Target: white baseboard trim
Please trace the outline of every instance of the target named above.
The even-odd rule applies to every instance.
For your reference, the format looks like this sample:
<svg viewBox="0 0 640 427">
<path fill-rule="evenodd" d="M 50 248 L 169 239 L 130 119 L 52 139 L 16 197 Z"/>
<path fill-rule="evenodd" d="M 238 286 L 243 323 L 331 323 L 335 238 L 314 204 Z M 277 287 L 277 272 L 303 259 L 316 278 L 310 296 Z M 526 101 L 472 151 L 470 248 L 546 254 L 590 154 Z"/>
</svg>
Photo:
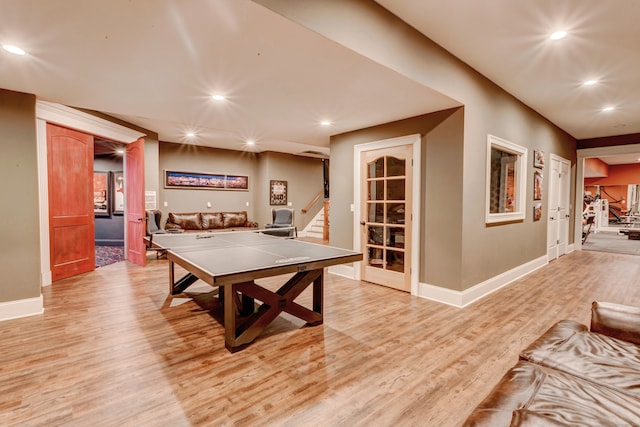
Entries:
<svg viewBox="0 0 640 427">
<path fill-rule="evenodd" d="M 9 320 L 24 317 L 41 314 L 44 312 L 43 301 L 42 294 L 38 297 L 0 303 L 0 321 Z"/>
<path fill-rule="evenodd" d="M 52 275 L 51 270 L 47 270 L 41 273 L 41 286 L 43 287 L 48 286 L 52 284 Z"/>
<path fill-rule="evenodd" d="M 328 271 L 329 273 L 344 277 L 351 279 L 355 279 L 355 271 L 353 265 L 336 265 L 328 267 Z"/>
<path fill-rule="evenodd" d="M 489 279 L 463 291 L 456 291 L 424 283 L 419 283 L 417 296 L 457 307 L 462 308 L 478 300 L 528 274 L 546 265 L 547 263 L 547 256 L 545 255 Z"/>
<path fill-rule="evenodd" d="M 567 246 L 567 252 L 566 252 L 567 254 L 572 252 L 575 251 L 575 243 L 573 243 Z"/>
</svg>

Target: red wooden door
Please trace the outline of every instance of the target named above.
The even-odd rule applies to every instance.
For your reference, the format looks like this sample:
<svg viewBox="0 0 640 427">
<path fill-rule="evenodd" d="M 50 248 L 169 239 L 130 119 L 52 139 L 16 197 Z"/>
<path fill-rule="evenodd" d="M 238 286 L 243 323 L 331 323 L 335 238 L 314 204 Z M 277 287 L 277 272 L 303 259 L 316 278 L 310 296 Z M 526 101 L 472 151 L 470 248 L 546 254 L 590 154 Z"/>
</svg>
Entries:
<svg viewBox="0 0 640 427">
<path fill-rule="evenodd" d="M 126 223 L 127 259 L 136 264 L 143 266 L 146 264 L 146 249 L 143 240 L 145 232 L 144 185 L 144 138 L 127 145 L 125 163 Z"/>
<path fill-rule="evenodd" d="M 48 190 L 49 212 L 50 259 L 53 281 L 94 270 L 95 266 L 93 190 L 93 156 L 94 140 L 93 136 L 47 123 Z"/>
</svg>

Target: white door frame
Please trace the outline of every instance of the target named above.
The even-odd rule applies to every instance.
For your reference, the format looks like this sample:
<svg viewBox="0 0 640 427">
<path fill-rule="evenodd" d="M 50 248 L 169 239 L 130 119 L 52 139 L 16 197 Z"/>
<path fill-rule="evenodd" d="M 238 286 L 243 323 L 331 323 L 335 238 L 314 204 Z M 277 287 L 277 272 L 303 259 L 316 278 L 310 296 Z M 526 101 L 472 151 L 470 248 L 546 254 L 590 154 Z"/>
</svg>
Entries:
<svg viewBox="0 0 640 427">
<path fill-rule="evenodd" d="M 413 186 L 412 195 L 413 199 L 411 215 L 412 221 L 411 269 L 410 273 L 411 281 L 411 295 L 418 295 L 418 286 L 420 274 L 420 207 L 422 198 L 420 197 L 421 169 L 421 134 L 414 134 L 405 136 L 359 144 L 354 146 L 354 191 L 353 240 L 353 247 L 355 251 L 362 251 L 360 234 L 361 200 L 361 166 L 360 161 L 362 152 L 371 150 L 388 148 L 403 145 L 412 145 L 413 153 Z M 354 279 L 361 280 L 361 268 L 354 268 Z"/>
<path fill-rule="evenodd" d="M 611 155 L 640 153 L 640 144 L 623 145 L 585 149 L 577 149 L 576 176 L 575 203 L 574 208 L 575 213 L 574 224 L 574 250 L 582 250 L 582 242 L 581 238 L 582 232 L 582 210 L 584 186 L 584 160 L 587 158 Z"/>
<path fill-rule="evenodd" d="M 51 285 L 52 279 L 50 260 L 50 251 L 48 192 L 47 146 L 46 123 L 51 123 L 97 136 L 103 137 L 121 143 L 131 143 L 146 135 L 142 133 L 103 119 L 63 105 L 37 100 L 36 105 L 36 128 L 38 167 L 39 206 L 41 287 Z"/>
</svg>

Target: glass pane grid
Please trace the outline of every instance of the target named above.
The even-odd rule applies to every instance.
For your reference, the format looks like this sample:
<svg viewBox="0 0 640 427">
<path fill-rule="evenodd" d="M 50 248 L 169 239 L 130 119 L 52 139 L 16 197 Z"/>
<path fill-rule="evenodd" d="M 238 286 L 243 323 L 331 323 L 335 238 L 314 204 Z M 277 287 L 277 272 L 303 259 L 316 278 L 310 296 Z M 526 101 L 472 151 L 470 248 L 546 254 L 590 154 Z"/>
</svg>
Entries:
<svg viewBox="0 0 640 427">
<path fill-rule="evenodd" d="M 404 272 L 404 258 L 405 248 L 404 244 L 405 232 L 405 195 L 406 173 L 405 160 L 389 156 L 385 156 L 368 164 L 367 177 L 368 198 L 367 203 L 367 219 L 366 224 L 368 235 L 366 247 L 367 259 L 367 264 L 372 267 L 391 271 Z"/>
</svg>

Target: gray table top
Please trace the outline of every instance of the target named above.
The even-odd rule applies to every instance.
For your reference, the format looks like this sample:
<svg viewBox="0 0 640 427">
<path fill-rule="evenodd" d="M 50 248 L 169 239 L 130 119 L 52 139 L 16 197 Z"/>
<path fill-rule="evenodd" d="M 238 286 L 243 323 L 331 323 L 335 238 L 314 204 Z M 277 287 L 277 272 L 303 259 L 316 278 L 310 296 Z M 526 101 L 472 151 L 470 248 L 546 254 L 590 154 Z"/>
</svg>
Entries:
<svg viewBox="0 0 640 427">
<path fill-rule="evenodd" d="M 295 265 L 301 265 L 323 261 L 335 260 L 335 264 L 346 262 L 344 258 L 352 258 L 360 253 L 349 250 L 297 240 L 278 237 L 255 232 L 242 231 L 240 232 L 203 233 L 162 234 L 154 236 L 153 241 L 156 245 L 161 246 L 174 255 L 208 273 L 215 277 Z"/>
</svg>

